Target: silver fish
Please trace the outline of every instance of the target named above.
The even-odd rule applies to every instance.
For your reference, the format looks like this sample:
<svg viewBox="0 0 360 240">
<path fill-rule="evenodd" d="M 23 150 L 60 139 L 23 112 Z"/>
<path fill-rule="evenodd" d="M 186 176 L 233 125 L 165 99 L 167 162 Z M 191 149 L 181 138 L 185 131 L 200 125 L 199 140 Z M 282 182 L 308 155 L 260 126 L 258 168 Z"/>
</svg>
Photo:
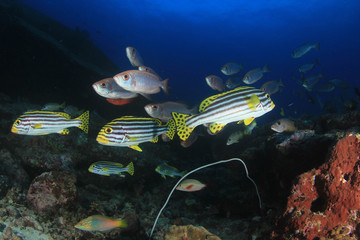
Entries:
<svg viewBox="0 0 360 240">
<path fill-rule="evenodd" d="M 65 108 L 66 103 L 64 101 L 62 104 L 54 103 L 48 103 L 40 110 L 45 111 L 58 111 Z"/>
<path fill-rule="evenodd" d="M 350 87 L 348 83 L 345 81 L 341 79 L 335 78 L 333 79 L 328 80 L 328 82 L 336 86 L 337 87 L 341 88 L 346 89 Z"/>
<path fill-rule="evenodd" d="M 222 79 L 219 77 L 215 75 L 210 75 L 206 77 L 205 77 L 207 84 L 214 90 L 219 91 L 221 92 L 225 90 L 225 86 Z"/>
<path fill-rule="evenodd" d="M 284 87 L 282 80 L 281 78 L 279 81 L 269 81 L 265 83 L 264 83 L 260 89 L 265 92 L 271 95 L 276 93 L 281 89 L 279 88 Z"/>
<path fill-rule="evenodd" d="M 137 96 L 139 94 L 131 92 L 124 89 L 117 84 L 113 78 L 106 78 L 94 83 L 92 86 L 96 93 L 103 97 L 110 99 L 120 99 L 118 98 L 126 99 L 133 98 Z"/>
<path fill-rule="evenodd" d="M 243 82 L 247 84 L 252 84 L 256 82 L 262 78 L 264 73 L 269 72 L 271 71 L 267 63 L 263 68 L 258 68 L 251 70 L 245 74 L 245 76 L 243 78 Z"/>
<path fill-rule="evenodd" d="M 227 88 L 232 89 L 242 84 L 242 77 L 238 76 L 232 76 L 229 78 L 228 79 L 225 84 Z"/>
<path fill-rule="evenodd" d="M 315 49 L 320 50 L 320 42 L 312 44 L 310 43 L 306 43 L 302 45 L 295 49 L 292 53 L 292 57 L 295 58 L 299 58 L 306 54 L 307 53 L 312 49 L 314 48 Z"/>
<path fill-rule="evenodd" d="M 298 68 L 298 71 L 301 73 L 305 73 L 314 69 L 316 65 L 320 64 L 319 63 L 317 59 L 313 62 L 315 63 L 309 63 L 302 65 Z"/>
<path fill-rule="evenodd" d="M 143 66 L 139 66 L 138 69 L 139 71 L 143 71 L 151 73 L 160 77 L 152 68 L 148 67 L 141 65 Z"/>
<path fill-rule="evenodd" d="M 129 70 L 118 74 L 113 77 L 116 83 L 121 87 L 128 91 L 141 94 L 155 94 L 160 92 L 160 89 L 163 89 L 166 94 L 168 94 L 168 79 L 161 81 L 161 78 L 158 76 L 148 72 L 136 70 Z"/>
<path fill-rule="evenodd" d="M 196 108 L 190 109 L 187 105 L 182 103 L 174 102 L 168 101 L 170 102 L 159 103 L 149 104 L 144 107 L 146 112 L 153 118 L 157 118 L 165 122 L 171 119 L 172 117 L 171 112 L 176 112 L 186 114 L 196 114 L 197 112 Z"/>
<path fill-rule="evenodd" d="M 129 60 L 132 65 L 132 66 L 137 67 L 144 65 L 144 62 L 139 52 L 133 47 L 126 47 L 126 54 Z"/>
<path fill-rule="evenodd" d="M 231 62 L 226 64 L 221 68 L 221 72 L 226 75 L 232 75 L 237 73 L 244 69 L 244 67 L 242 63 L 239 63 Z"/>
<path fill-rule="evenodd" d="M 302 86 L 309 91 L 311 91 L 314 86 L 314 85 L 318 83 L 320 79 L 324 77 L 324 75 L 321 71 L 320 73 L 314 74 L 311 75 L 307 77 L 303 77 L 302 82 Z"/>
<path fill-rule="evenodd" d="M 291 120 L 286 118 L 282 118 L 282 119 L 277 120 L 271 127 L 272 130 L 277 132 L 280 133 L 284 132 L 285 131 L 297 131 L 297 130 L 294 124 L 294 121 Z"/>
<path fill-rule="evenodd" d="M 330 92 L 334 90 L 335 88 L 334 84 L 333 84 L 329 82 L 325 82 L 320 84 L 319 84 L 314 87 L 313 90 L 319 92 Z"/>
</svg>

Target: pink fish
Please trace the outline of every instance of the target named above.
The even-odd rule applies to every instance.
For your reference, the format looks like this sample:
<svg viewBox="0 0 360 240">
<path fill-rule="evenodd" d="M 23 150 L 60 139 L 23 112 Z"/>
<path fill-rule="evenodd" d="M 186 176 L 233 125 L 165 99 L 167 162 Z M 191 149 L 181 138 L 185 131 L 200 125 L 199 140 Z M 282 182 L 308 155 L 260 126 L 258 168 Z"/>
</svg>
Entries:
<svg viewBox="0 0 360 240">
<path fill-rule="evenodd" d="M 203 189 L 206 185 L 195 179 L 184 179 L 176 188 L 177 190 L 182 191 L 190 192 L 199 191 Z"/>
</svg>

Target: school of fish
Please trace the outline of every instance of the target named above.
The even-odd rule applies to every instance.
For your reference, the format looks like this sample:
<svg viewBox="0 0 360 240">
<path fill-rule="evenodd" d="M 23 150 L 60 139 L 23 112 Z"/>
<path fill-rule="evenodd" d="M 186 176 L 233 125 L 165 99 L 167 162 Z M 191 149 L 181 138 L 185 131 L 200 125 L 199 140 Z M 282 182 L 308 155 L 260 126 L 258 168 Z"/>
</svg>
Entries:
<svg viewBox="0 0 360 240">
<path fill-rule="evenodd" d="M 230 62 L 223 65 L 219 70 L 225 75 L 230 77 L 225 83 L 220 76 L 212 74 L 205 77 L 207 85 L 219 93 L 204 98 L 197 106 L 193 107 L 181 102 L 163 102 L 151 103 L 144 106 L 145 111 L 151 117 L 143 116 L 120 116 L 103 126 L 96 137 L 98 143 L 107 146 L 128 147 L 142 153 L 139 145 L 148 142 L 157 143 L 160 137 L 164 142 L 171 141 L 177 134 L 181 141 L 181 146 L 188 147 L 198 139 L 199 133 L 193 129 L 202 125 L 206 127 L 208 134 L 213 135 L 219 133 L 224 127 L 231 123 L 244 124 L 244 128 L 233 132 L 227 140 L 226 145 L 237 143 L 246 135 L 250 135 L 256 126 L 255 119 L 260 117 L 274 109 L 275 105 L 271 98 L 273 94 L 281 92 L 285 85 L 282 79 L 265 82 L 259 89 L 254 87 L 248 86 L 261 80 L 265 74 L 271 71 L 267 63 L 264 67 L 249 69 L 243 76 L 239 75 L 245 68 L 241 62 Z M 141 95 L 151 101 L 151 95 L 162 92 L 169 94 L 168 79 L 163 80 L 152 68 L 144 65 L 144 61 L 138 50 L 133 47 L 126 47 L 126 55 L 131 65 L 136 68 L 124 71 L 113 76 L 95 82 L 92 86 L 97 94 L 113 105 L 120 105 L 129 104 Z M 65 135 L 70 133 L 70 128 L 78 128 L 88 134 L 90 111 L 79 110 L 72 106 L 66 106 L 65 102 L 61 104 L 55 103 L 46 104 L 41 110 L 26 112 L 15 120 L 11 129 L 12 133 L 23 135 L 45 135 L 54 133 Z M 298 85 L 306 90 L 307 98 L 312 98 L 309 92 L 330 92 L 337 88 L 348 88 L 349 84 L 338 78 L 334 78 L 321 83 L 321 81 L 325 76 L 322 72 L 305 75 L 314 70 L 320 63 L 316 58 L 313 62 L 301 64 L 297 69 L 302 77 L 293 77 Z M 86 231 L 108 231 L 115 228 L 124 228 L 128 225 L 125 220 L 95 215 L 87 218 L 76 224 L 75 228 Z M 90 165 L 88 169 L 91 173 L 106 177 L 113 176 L 125 177 L 127 172 L 131 177 L 134 173 L 134 163 L 130 162 L 126 166 L 119 162 L 99 161 Z M 188 171 L 181 171 L 163 162 L 154 170 L 164 178 L 169 177 L 182 177 Z M 206 185 L 195 179 L 186 179 L 177 186 L 177 190 L 190 192 L 203 190 Z M 280 118 L 270 128 L 277 133 L 289 131 L 297 131 L 293 120 L 286 118 Z M 307 43 L 300 46 L 293 51 L 291 56 L 296 59 L 300 58 L 313 49 L 320 50 L 320 43 Z M 283 107 L 280 115 L 285 115 Z"/>
</svg>

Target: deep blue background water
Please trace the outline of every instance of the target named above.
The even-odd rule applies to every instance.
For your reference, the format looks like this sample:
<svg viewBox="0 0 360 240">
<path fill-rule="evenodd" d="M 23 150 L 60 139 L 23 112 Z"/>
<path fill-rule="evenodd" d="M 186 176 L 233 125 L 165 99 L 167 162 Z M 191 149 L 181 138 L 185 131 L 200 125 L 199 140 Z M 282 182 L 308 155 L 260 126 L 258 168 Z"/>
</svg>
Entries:
<svg viewBox="0 0 360 240">
<path fill-rule="evenodd" d="M 358 79 L 360 50 L 360 0 L 316 0 L 300 1 L 278 0 L 245 1 L 239 0 L 230 1 L 218 0 L 207 1 L 195 0 L 174 1 L 154 0 L 108 0 L 104 1 L 76 0 L 27 0 L 22 2 L 48 15 L 73 29 L 78 28 L 88 31 L 93 42 L 109 56 L 119 67 L 119 72 L 132 68 L 126 57 L 125 50 L 126 46 L 132 46 L 138 49 L 145 61 L 146 65 L 152 67 L 164 78 L 170 78 L 171 96 L 166 99 L 164 94 L 162 100 L 180 100 L 195 104 L 216 92 L 207 86 L 204 77 L 211 74 L 215 74 L 227 79 L 220 71 L 221 66 L 229 61 L 242 62 L 246 68 L 242 74 L 251 69 L 264 66 L 267 62 L 272 70 L 253 86 L 259 87 L 267 81 L 283 78 L 285 86 L 282 93 L 273 95 L 273 99 L 278 108 L 272 112 L 278 116 L 281 106 L 285 107 L 293 101 L 295 105 L 285 112 L 291 115 L 293 108 L 302 113 L 317 113 L 321 110 L 318 104 L 312 105 L 306 99 L 295 96 L 292 90 L 301 90 L 290 77 L 299 65 L 313 61 L 317 57 L 321 64 L 314 72 L 319 72 L 322 68 L 328 77 L 338 77 L 350 83 L 351 89 L 319 94 L 323 101 L 338 96 L 354 95 L 353 86 L 360 86 Z M 291 50 L 306 42 L 320 42 L 320 51 L 313 50 L 302 58 L 296 59 L 291 58 Z"/>
</svg>

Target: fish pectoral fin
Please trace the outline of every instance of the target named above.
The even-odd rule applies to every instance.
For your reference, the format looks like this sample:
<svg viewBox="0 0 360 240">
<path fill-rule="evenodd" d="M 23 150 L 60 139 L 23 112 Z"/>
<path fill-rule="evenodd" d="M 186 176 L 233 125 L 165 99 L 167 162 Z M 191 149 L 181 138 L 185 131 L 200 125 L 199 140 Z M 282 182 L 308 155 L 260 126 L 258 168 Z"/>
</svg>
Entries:
<svg viewBox="0 0 360 240">
<path fill-rule="evenodd" d="M 133 146 L 128 146 L 128 147 L 140 152 L 142 152 L 142 149 L 137 145 L 131 145 Z"/>
<path fill-rule="evenodd" d="M 209 130 L 211 134 L 215 134 L 221 131 L 226 125 L 225 123 L 213 123 L 209 125 Z"/>
<path fill-rule="evenodd" d="M 159 142 L 158 141 L 158 136 L 157 136 L 150 141 L 150 142 L 155 143 Z"/>
<path fill-rule="evenodd" d="M 59 134 L 66 135 L 68 135 L 70 133 L 69 129 L 63 129 L 63 130 L 59 132 Z"/>
<path fill-rule="evenodd" d="M 254 94 L 252 94 L 250 98 L 246 100 L 246 102 L 249 108 L 254 111 L 256 110 L 256 107 L 259 103 L 260 105 L 260 99 Z"/>
<path fill-rule="evenodd" d="M 130 141 L 134 141 L 140 138 L 138 137 L 131 137 L 127 135 L 125 135 L 128 140 Z"/>
<path fill-rule="evenodd" d="M 248 125 L 256 118 L 254 117 L 250 117 L 252 118 L 248 118 L 244 120 L 244 124 L 247 125 Z"/>
<path fill-rule="evenodd" d="M 165 179 L 166 179 L 166 176 L 164 175 L 160 175 Z"/>
<path fill-rule="evenodd" d="M 40 122 L 39 124 L 31 125 L 31 128 L 35 129 L 39 129 L 43 126 L 42 125 Z"/>
</svg>

